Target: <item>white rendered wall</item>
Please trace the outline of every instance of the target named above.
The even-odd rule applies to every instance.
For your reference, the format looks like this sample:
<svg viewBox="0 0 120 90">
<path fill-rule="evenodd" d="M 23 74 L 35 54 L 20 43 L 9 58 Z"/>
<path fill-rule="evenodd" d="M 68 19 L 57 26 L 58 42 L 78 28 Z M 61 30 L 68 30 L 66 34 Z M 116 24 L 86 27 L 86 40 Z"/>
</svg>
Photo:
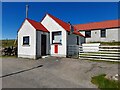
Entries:
<svg viewBox="0 0 120 90">
<path fill-rule="evenodd" d="M 37 59 L 36 58 L 36 31 L 32 25 L 26 20 L 25 21 L 22 26 L 18 32 L 18 57 L 29 58 Z M 28 45 L 23 45 L 23 37 L 25 36 L 29 36 L 29 38 L 30 40 L 29 39 L 30 46 Z"/>
<path fill-rule="evenodd" d="M 112 29 L 106 29 L 107 33 L 106 31 L 107 36 L 106 34 L 106 39 L 102 38 L 101 39 L 102 42 L 105 41 L 111 42 L 116 41 L 116 42 L 120 41 L 119 36 L 118 38 L 120 28 L 116 28 Z"/>
<path fill-rule="evenodd" d="M 59 56 L 66 57 L 67 53 L 66 55 L 67 43 L 67 39 L 66 41 L 67 37 L 67 36 L 66 32 L 67 34 L 66 30 L 63 29 L 57 22 L 53 20 L 50 16 L 46 15 L 46 17 L 41 21 L 43 22 L 41 22 L 43 26 L 47 28 L 48 31 L 49 29 L 50 35 L 50 54 L 53 56 Z M 52 32 L 56 32 L 54 31 L 62 31 L 62 45 L 59 45 L 58 43 L 58 53 L 56 53 L 58 54 L 54 53 L 54 44 L 52 44 Z"/>
<path fill-rule="evenodd" d="M 101 30 L 92 30 L 91 33 L 91 38 L 86 38 L 86 42 L 101 42 L 99 41 L 104 42 L 111 42 L 115 41 L 116 42 L 120 41 L 119 37 L 118 39 L 119 35 L 118 37 L 120 28 L 114 28 L 112 29 L 106 29 L 106 37 L 101 37 Z M 84 35 L 85 35 L 85 31 L 79 31 Z"/>
<path fill-rule="evenodd" d="M 50 43 L 49 36 L 50 38 L 49 33 L 45 32 L 37 31 L 36 36 L 36 42 L 37 40 L 36 44 L 37 42 L 36 50 L 37 58 L 41 57 L 41 34 L 47 35 L 46 36 L 46 53 L 47 55 L 50 54 Z"/>
</svg>

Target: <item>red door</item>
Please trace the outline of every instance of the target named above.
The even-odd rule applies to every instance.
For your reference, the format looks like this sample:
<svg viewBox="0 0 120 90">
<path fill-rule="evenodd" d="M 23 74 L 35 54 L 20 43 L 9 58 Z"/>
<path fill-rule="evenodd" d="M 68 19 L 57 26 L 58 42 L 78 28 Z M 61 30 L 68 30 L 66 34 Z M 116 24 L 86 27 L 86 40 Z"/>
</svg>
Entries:
<svg viewBox="0 0 120 90">
<path fill-rule="evenodd" d="M 55 45 L 54 48 L 54 53 L 58 53 L 58 45 Z"/>
</svg>

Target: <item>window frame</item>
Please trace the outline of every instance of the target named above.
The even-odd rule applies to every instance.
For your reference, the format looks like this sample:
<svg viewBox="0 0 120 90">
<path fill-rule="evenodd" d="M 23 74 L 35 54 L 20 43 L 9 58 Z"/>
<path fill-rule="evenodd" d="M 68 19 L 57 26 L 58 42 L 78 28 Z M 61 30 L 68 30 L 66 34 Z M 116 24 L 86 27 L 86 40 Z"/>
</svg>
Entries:
<svg viewBox="0 0 120 90">
<path fill-rule="evenodd" d="M 100 36 L 101 34 L 101 38 L 105 38 L 106 36 L 106 29 L 101 29 Z M 103 32 L 104 30 L 104 34 Z"/>
<path fill-rule="evenodd" d="M 23 36 L 23 45 L 30 45 L 30 36 Z M 25 43 L 25 39 L 27 38 L 28 39 L 27 43 Z"/>
<path fill-rule="evenodd" d="M 62 31 L 55 31 L 51 33 L 52 35 L 51 34 L 52 38 L 52 44 L 62 44 Z M 61 42 L 57 43 L 53 43 L 54 38 L 55 34 L 56 33 L 60 33 L 61 37 Z"/>
<path fill-rule="evenodd" d="M 85 31 L 85 36 L 87 38 L 91 38 L 91 30 L 87 31 Z M 89 32 L 90 32 L 90 35 L 88 37 L 86 33 Z"/>
</svg>

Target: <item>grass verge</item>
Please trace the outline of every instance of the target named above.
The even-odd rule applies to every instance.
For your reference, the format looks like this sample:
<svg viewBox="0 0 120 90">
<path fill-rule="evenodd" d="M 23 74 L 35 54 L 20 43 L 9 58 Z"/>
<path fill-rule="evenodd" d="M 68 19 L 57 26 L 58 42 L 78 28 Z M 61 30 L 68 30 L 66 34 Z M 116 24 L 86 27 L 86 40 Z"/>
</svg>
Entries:
<svg viewBox="0 0 120 90">
<path fill-rule="evenodd" d="M 17 56 L 0 56 L 0 58 L 17 58 Z"/>
<path fill-rule="evenodd" d="M 8 40 L 0 40 L 1 43 L 2 41 L 2 44 L 0 46 L 3 47 L 7 47 L 12 46 L 16 47 L 17 45 L 17 41 L 16 44 L 14 39 L 10 39 Z"/>
<path fill-rule="evenodd" d="M 117 46 L 120 46 L 120 42 L 89 42 L 92 43 L 100 43 L 102 45 L 108 45 L 115 46 L 113 45 Z"/>
<path fill-rule="evenodd" d="M 104 77 L 107 75 L 103 74 L 101 75 L 92 77 L 92 78 L 91 82 L 96 85 L 97 85 L 100 90 L 120 90 L 120 82 L 112 80 L 109 80 Z"/>
<path fill-rule="evenodd" d="M 99 60 L 89 60 L 95 62 L 99 62 L 104 63 L 102 62 L 113 64 L 120 64 L 120 62 L 115 61 L 111 61 Z"/>
</svg>

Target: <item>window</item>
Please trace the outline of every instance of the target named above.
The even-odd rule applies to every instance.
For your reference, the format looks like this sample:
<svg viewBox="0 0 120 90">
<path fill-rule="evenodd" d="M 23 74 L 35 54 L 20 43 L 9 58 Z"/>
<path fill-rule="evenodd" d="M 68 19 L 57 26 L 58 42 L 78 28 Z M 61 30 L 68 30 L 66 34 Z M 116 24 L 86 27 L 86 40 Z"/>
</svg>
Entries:
<svg viewBox="0 0 120 90">
<path fill-rule="evenodd" d="M 62 44 L 62 40 L 61 31 L 57 31 L 59 32 L 52 32 L 52 44 Z"/>
<path fill-rule="evenodd" d="M 91 36 L 91 31 L 85 31 L 85 36 L 88 38 L 92 37 Z"/>
<path fill-rule="evenodd" d="M 77 36 L 77 45 L 79 45 L 79 36 Z"/>
<path fill-rule="evenodd" d="M 106 31 L 107 30 L 103 29 L 101 31 L 101 37 L 106 37 Z"/>
<path fill-rule="evenodd" d="M 29 36 L 25 36 L 24 38 L 23 36 L 23 45 L 29 45 Z"/>
</svg>

